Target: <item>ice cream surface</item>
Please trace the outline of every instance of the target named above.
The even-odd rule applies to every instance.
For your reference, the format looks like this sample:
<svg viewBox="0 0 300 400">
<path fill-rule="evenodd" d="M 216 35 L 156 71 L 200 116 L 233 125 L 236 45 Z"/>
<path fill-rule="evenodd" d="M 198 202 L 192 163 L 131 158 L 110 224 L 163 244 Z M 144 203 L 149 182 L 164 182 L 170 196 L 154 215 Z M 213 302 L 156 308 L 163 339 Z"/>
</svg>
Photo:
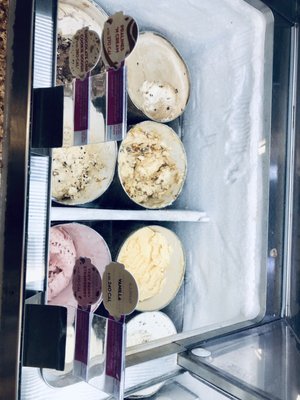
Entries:
<svg viewBox="0 0 300 400">
<path fill-rule="evenodd" d="M 171 255 L 173 251 L 167 240 L 163 234 L 155 231 L 148 227 L 145 227 L 135 232 L 127 239 L 122 247 L 118 257 L 118 262 L 124 264 L 126 269 L 132 274 L 136 281 L 139 289 L 139 301 L 143 301 L 154 296 L 162 290 L 166 282 L 166 271 L 170 265 Z"/>
<path fill-rule="evenodd" d="M 142 109 L 148 117 L 149 116 L 152 120 L 162 121 L 176 118 L 178 111 L 177 100 L 177 96 L 178 90 L 168 83 L 159 81 L 144 81 L 140 89 L 143 99 Z"/>
<path fill-rule="evenodd" d="M 119 154 L 119 175 L 124 188 L 127 193 L 132 200 L 139 204 L 149 208 L 160 208 L 170 204 L 177 196 L 182 186 L 185 175 L 185 165 L 181 170 L 179 167 L 170 144 L 165 141 L 161 131 L 168 134 L 173 131 L 170 128 L 154 122 L 147 122 L 136 125 L 129 131 L 126 138 L 123 142 Z M 178 146 L 179 139 L 174 132 L 174 139 L 172 145 Z M 185 156 L 184 150 L 182 150 L 183 165 L 184 164 Z"/>
<path fill-rule="evenodd" d="M 114 142 L 109 142 L 82 146 L 54 149 L 52 157 L 52 196 L 58 201 L 67 204 L 82 204 L 94 200 L 106 190 L 110 183 L 114 174 L 116 151 Z"/>
<path fill-rule="evenodd" d="M 190 82 L 188 69 L 184 61 L 173 45 L 165 38 L 156 32 L 141 32 L 134 50 L 125 61 L 128 68 L 128 94 L 134 106 L 145 114 L 149 118 L 158 122 L 169 122 L 181 115 L 186 108 L 190 92 Z"/>
<path fill-rule="evenodd" d="M 69 51 L 71 46 L 72 40 L 60 34 L 58 34 L 57 43 L 57 74 L 56 81 L 58 85 L 69 83 L 71 83 L 74 77 L 71 72 L 70 70 L 69 63 Z"/>
<path fill-rule="evenodd" d="M 50 228 L 50 258 L 48 288 L 49 295 L 48 299 L 51 304 L 56 305 L 71 306 L 73 311 L 77 308 L 78 302 L 74 295 L 72 278 L 75 265 L 77 260 L 82 257 L 89 258 L 102 277 L 104 271 L 107 264 L 111 263 L 111 257 L 109 249 L 103 237 L 95 230 L 83 224 L 73 223 L 65 223 L 67 224 L 57 225 Z M 96 310 L 102 300 L 101 294 L 99 300 L 92 305 L 92 311 Z M 55 285 L 56 292 L 51 295 L 50 291 L 53 285 Z M 58 278 L 51 275 L 57 275 L 60 269 L 63 276 Z M 70 320 L 72 312 L 68 313 L 68 320 Z M 52 283 L 53 278 L 58 279 L 57 282 Z M 54 269 L 57 274 L 52 274 Z M 74 256 L 70 258 L 70 252 Z M 59 269 L 55 269 L 57 265 Z M 95 271 L 91 273 L 94 275 Z"/>
<path fill-rule="evenodd" d="M 68 233 L 61 227 L 51 227 L 50 232 L 50 256 L 48 274 L 48 300 L 50 301 L 69 285 L 71 280 L 76 257 L 76 250 L 72 239 Z"/>
</svg>

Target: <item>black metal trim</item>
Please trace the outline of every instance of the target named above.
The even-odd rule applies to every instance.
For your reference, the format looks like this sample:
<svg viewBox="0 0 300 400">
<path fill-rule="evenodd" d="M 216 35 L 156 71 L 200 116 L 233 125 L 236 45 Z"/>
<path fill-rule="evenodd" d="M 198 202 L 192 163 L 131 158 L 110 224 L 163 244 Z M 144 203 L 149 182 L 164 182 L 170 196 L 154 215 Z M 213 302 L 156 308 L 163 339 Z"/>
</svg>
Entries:
<svg viewBox="0 0 300 400">
<path fill-rule="evenodd" d="M 29 146 L 30 111 L 32 68 L 33 1 L 34 0 L 11 0 L 10 5 L 8 27 L 6 96 L 5 105 L 5 135 L 3 143 L 3 172 L 1 186 L 2 201 L 0 214 L 2 233 L 0 237 L 0 365 L 0 398 L 5 400 L 20 398 L 20 387 L 23 317 L 24 306 L 25 258 L 25 240 L 27 197 L 27 185 Z"/>
</svg>

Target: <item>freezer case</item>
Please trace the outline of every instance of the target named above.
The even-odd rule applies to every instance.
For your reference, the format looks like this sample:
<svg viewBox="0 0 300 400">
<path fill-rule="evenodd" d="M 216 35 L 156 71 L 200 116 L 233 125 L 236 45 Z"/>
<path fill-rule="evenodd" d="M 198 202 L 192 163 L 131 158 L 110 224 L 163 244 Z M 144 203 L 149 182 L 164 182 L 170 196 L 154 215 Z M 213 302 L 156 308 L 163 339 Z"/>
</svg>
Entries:
<svg viewBox="0 0 300 400">
<path fill-rule="evenodd" d="M 299 40 L 297 0 L 289 2 L 245 0 L 169 1 L 123 1 L 28 0 L 10 2 L 5 113 L 5 135 L 3 143 L 1 266 L 0 296 L 1 398 L 96 398 L 148 397 L 152 399 L 217 399 L 221 398 L 297 400 L 300 396 L 299 365 L 299 328 L 298 201 L 298 60 Z M 41 116 L 45 109 L 37 107 L 36 89 L 56 86 L 57 35 L 64 19 L 77 29 L 86 24 L 101 32 L 105 18 L 120 10 L 136 19 L 140 30 L 154 32 L 170 40 L 186 63 L 189 71 L 190 94 L 188 104 L 182 115 L 169 123 L 182 141 L 187 157 L 187 175 L 182 191 L 173 204 L 161 209 L 144 209 L 126 197 L 117 172 L 105 193 L 95 200 L 84 205 L 67 206 L 51 200 L 51 149 L 39 145 L 46 139 L 51 142 L 55 135 L 45 138 L 40 126 L 46 127 Z M 152 335 L 139 327 L 140 344 L 136 344 L 130 327 L 154 316 L 136 311 L 122 324 L 114 322 L 117 331 L 127 335 L 124 390 L 118 393 L 103 383 L 104 365 L 114 356 L 107 351 L 108 332 L 112 323 L 101 306 L 93 312 L 91 321 L 89 379 L 80 379 L 74 375 L 74 328 L 76 311 L 72 306 L 58 307 L 47 305 L 47 288 L 50 226 L 78 222 L 100 234 L 107 244 L 113 261 L 117 259 L 124 240 L 138 229 L 148 226 L 168 228 L 178 236 L 184 250 L 185 271 L 175 296 L 156 316 Z M 141 120 L 141 114 L 128 113 L 128 127 Z M 59 106 L 53 100 L 48 105 L 51 109 Z M 165 328 L 160 320 L 172 325 L 172 329 Z M 53 117 L 48 124 L 60 124 Z"/>
</svg>

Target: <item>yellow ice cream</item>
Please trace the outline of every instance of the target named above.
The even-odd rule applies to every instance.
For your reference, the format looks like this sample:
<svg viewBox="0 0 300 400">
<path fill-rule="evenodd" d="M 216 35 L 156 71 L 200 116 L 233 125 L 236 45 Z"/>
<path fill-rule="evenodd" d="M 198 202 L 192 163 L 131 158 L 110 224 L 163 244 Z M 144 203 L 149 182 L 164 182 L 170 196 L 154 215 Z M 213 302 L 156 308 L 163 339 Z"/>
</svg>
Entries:
<svg viewBox="0 0 300 400">
<path fill-rule="evenodd" d="M 139 301 L 143 301 L 152 297 L 159 293 L 165 284 L 166 269 L 170 267 L 170 258 L 172 250 L 163 234 L 156 232 L 150 228 L 146 227 L 136 232 L 128 238 L 122 247 L 117 261 L 124 264 L 126 269 L 133 275 L 137 283 L 139 290 Z"/>
</svg>

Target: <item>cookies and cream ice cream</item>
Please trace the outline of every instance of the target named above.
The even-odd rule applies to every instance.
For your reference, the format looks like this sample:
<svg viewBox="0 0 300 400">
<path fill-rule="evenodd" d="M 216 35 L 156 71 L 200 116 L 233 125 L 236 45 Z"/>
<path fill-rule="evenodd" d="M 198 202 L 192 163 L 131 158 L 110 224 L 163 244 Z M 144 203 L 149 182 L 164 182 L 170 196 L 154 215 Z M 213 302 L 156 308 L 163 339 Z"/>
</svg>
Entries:
<svg viewBox="0 0 300 400">
<path fill-rule="evenodd" d="M 52 195 L 55 200 L 64 204 L 72 205 L 81 204 L 94 200 L 102 194 L 107 189 L 111 182 L 114 174 L 116 158 L 116 142 L 93 144 L 82 146 L 54 149 L 52 155 Z"/>
<path fill-rule="evenodd" d="M 68 286 L 71 280 L 76 258 L 76 250 L 72 239 L 68 233 L 61 227 L 52 227 L 50 230 L 50 256 L 48 274 L 48 300 L 50 301 Z"/>
<path fill-rule="evenodd" d="M 128 133 L 119 150 L 118 165 L 119 177 L 124 188 L 129 197 L 135 202 L 147 208 L 162 208 L 172 203 L 178 195 L 182 187 L 184 181 L 186 169 L 186 156 L 181 141 L 171 128 L 162 124 L 149 121 L 135 125 Z"/>
<path fill-rule="evenodd" d="M 56 83 L 59 85 L 63 85 L 67 83 L 71 83 L 74 77 L 71 72 L 69 64 L 69 52 L 72 42 L 71 38 L 65 37 L 61 34 L 58 34 L 57 41 L 57 56 Z"/>
<path fill-rule="evenodd" d="M 156 33 L 152 32 L 142 32 L 139 37 L 135 48 L 126 61 L 128 73 L 128 91 L 129 97 L 135 107 L 148 117 L 155 121 L 162 122 L 166 122 L 171 121 L 181 115 L 187 105 L 190 89 L 189 75 L 187 67 L 182 58 L 174 47 L 167 39 Z"/>
<path fill-rule="evenodd" d="M 143 101 L 143 109 L 146 115 L 152 119 L 158 121 L 164 121 L 167 112 L 171 116 L 176 115 L 177 110 L 178 96 L 178 90 L 170 84 L 165 82 L 157 81 L 149 81 L 145 80 L 139 90 L 141 93 Z"/>
<path fill-rule="evenodd" d="M 118 262 L 124 264 L 126 269 L 132 274 L 136 281 L 139 289 L 139 301 L 143 301 L 154 296 L 162 290 L 166 282 L 166 271 L 170 266 L 170 259 L 173 250 L 165 236 L 161 233 L 155 231 L 148 226 L 137 231 L 126 240 L 120 251 L 118 258 Z"/>
</svg>

